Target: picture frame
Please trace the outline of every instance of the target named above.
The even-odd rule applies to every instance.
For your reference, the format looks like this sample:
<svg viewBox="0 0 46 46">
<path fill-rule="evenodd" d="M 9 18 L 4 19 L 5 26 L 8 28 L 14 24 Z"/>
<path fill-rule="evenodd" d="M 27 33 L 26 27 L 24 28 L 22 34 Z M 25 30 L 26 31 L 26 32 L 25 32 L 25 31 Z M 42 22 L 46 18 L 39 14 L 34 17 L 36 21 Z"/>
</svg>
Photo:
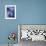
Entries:
<svg viewBox="0 0 46 46">
<path fill-rule="evenodd" d="M 46 41 L 46 24 L 18 24 L 18 41 L 20 44 L 21 40 L 31 40 L 31 41 Z M 28 32 L 25 32 L 25 34 L 24 34 L 24 31 L 27 31 L 28 30 Z M 25 38 L 25 35 L 29 37 Z M 22 32 L 23 32 L 23 33 Z M 24 35 L 23 34 L 24 34 Z M 28 34 L 28 35 L 27 34 Z"/>
<path fill-rule="evenodd" d="M 5 19 L 16 19 L 16 5 L 5 5 Z"/>
</svg>

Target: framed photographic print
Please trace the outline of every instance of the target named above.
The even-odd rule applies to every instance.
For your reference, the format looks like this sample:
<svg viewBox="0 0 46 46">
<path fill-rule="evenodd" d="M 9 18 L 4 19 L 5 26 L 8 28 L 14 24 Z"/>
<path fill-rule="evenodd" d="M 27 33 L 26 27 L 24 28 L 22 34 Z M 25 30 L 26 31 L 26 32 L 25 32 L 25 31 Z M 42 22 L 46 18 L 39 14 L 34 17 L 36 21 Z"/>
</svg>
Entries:
<svg viewBox="0 0 46 46">
<path fill-rule="evenodd" d="M 5 19 L 16 19 L 16 5 L 5 5 Z"/>
</svg>

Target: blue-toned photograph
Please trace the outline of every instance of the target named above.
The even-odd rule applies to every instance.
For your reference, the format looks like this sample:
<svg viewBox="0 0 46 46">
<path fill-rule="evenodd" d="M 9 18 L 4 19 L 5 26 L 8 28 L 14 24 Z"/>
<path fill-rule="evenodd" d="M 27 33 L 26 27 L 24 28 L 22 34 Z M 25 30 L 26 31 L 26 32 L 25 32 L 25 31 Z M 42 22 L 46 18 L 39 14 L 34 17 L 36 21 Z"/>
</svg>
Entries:
<svg viewBox="0 0 46 46">
<path fill-rule="evenodd" d="M 7 13 L 8 17 L 15 17 L 15 8 L 13 7 L 7 7 Z"/>
<path fill-rule="evenodd" d="M 16 19 L 16 5 L 5 5 L 5 19 Z"/>
</svg>

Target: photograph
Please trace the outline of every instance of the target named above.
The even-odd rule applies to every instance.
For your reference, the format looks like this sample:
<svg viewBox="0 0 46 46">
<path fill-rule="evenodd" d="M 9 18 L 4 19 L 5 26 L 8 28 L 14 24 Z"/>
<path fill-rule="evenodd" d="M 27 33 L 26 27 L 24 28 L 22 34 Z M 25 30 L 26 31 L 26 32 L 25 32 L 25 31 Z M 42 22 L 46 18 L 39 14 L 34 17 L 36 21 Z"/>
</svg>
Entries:
<svg viewBox="0 0 46 46">
<path fill-rule="evenodd" d="M 37 43 L 41 41 L 44 41 L 45 43 L 46 39 L 46 25 L 33 24 L 19 24 L 18 27 L 18 41 L 20 44 L 20 46 L 27 46 L 25 45 L 31 46 L 32 42 L 37 42 Z"/>
<path fill-rule="evenodd" d="M 5 5 L 5 19 L 16 19 L 16 5 Z"/>
</svg>

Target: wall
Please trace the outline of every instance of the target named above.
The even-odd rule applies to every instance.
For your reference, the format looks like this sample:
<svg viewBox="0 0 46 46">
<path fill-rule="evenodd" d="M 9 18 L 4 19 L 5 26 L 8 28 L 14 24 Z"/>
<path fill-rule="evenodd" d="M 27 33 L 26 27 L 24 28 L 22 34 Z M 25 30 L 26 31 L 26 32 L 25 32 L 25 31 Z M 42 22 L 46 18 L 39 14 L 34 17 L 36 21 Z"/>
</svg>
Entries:
<svg viewBox="0 0 46 46">
<path fill-rule="evenodd" d="M 16 5 L 16 0 L 0 0 L 0 44 L 7 44 L 9 42 L 8 37 L 9 33 L 12 32 L 16 32 L 16 36 L 18 34 L 17 31 L 18 33 L 17 28 L 17 21 L 15 20 L 6 20 L 5 17 L 5 5 Z M 19 43 L 18 42 L 17 38 L 18 39 L 17 37 L 15 43 Z"/>
<path fill-rule="evenodd" d="M 18 32 L 17 28 L 17 24 L 46 24 L 46 0 L 0 0 L 0 44 L 3 43 L 1 44 L 6 43 L 4 44 L 8 43 L 8 41 L 7 37 L 9 33 L 9 32 L 13 31 Z M 16 4 L 16 8 L 17 12 L 16 10 L 17 15 L 16 13 L 17 19 L 15 20 L 6 20 L 4 19 L 5 13 L 4 15 L 5 11 L 4 13 L 5 9 L 5 7 L 3 7 L 7 4 Z M 17 33 L 16 32 L 16 34 L 17 34 Z M 17 41 L 16 42 L 17 44 Z"/>
<path fill-rule="evenodd" d="M 46 0 L 16 0 L 17 10 L 17 23 L 22 24 L 46 24 Z"/>
</svg>

